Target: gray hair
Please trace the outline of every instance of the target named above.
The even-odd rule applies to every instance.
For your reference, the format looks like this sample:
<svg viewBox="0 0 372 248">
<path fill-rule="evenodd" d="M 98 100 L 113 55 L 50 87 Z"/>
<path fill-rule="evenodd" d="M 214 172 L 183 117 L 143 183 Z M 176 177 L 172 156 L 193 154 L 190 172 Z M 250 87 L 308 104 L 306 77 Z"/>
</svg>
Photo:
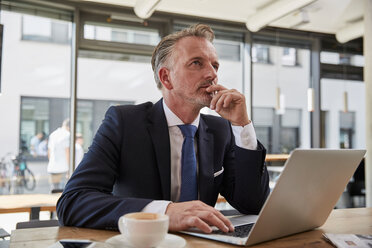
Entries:
<svg viewBox="0 0 372 248">
<path fill-rule="evenodd" d="M 158 89 L 162 89 L 162 85 L 158 75 L 159 70 L 168 60 L 172 55 L 175 45 L 180 39 L 191 36 L 204 38 L 211 42 L 213 42 L 214 37 L 214 33 L 210 26 L 203 24 L 195 24 L 178 32 L 168 35 L 161 40 L 153 52 L 151 61 L 152 67 L 153 73 L 154 71 L 154 76 Z"/>
</svg>

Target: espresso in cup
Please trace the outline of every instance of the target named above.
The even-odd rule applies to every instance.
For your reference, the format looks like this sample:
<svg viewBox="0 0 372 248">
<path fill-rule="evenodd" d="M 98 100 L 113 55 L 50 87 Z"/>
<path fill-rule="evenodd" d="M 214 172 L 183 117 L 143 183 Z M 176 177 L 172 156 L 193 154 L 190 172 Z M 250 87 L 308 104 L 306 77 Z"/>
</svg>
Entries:
<svg viewBox="0 0 372 248">
<path fill-rule="evenodd" d="M 119 218 L 118 226 L 121 233 L 129 243 L 135 247 L 142 248 L 147 247 L 155 247 L 161 243 L 165 237 L 168 231 L 169 221 L 169 217 L 164 214 L 149 213 L 137 212 L 127 214 Z"/>
</svg>

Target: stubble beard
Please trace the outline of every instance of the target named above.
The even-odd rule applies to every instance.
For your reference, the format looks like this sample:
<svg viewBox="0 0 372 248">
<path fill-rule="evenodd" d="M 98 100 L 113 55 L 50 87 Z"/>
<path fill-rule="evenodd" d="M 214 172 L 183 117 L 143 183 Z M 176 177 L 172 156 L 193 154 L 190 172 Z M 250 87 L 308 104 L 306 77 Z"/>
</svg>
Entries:
<svg viewBox="0 0 372 248">
<path fill-rule="evenodd" d="M 187 102 L 196 107 L 200 109 L 204 107 L 209 107 L 214 94 L 206 92 L 206 85 L 212 85 L 212 82 L 208 81 L 204 81 L 206 82 L 201 82 L 198 86 L 196 91 L 191 95 L 179 94 L 178 97 L 183 98 L 186 104 L 186 102 Z"/>
<path fill-rule="evenodd" d="M 198 106 L 200 109 L 204 107 L 209 107 L 214 94 L 206 92 L 206 86 L 209 86 L 213 84 L 213 82 L 211 81 L 204 81 L 199 84 L 197 89 L 195 93 L 191 96 L 188 97 L 188 101 Z"/>
</svg>

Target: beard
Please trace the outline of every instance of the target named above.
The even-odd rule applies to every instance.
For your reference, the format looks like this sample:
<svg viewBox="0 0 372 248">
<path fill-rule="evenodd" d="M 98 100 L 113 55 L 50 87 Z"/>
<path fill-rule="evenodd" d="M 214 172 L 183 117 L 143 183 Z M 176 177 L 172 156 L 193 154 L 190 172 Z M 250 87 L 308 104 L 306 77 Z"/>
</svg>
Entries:
<svg viewBox="0 0 372 248">
<path fill-rule="evenodd" d="M 212 99 L 213 97 L 213 93 L 207 92 L 205 89 L 211 85 L 216 84 L 214 81 L 210 80 L 203 80 L 205 81 L 200 81 L 194 88 L 193 90 L 184 88 L 176 87 L 179 89 L 174 90 L 173 93 L 174 97 L 182 102 L 182 101 L 186 104 L 190 104 L 198 108 L 209 107 Z"/>
</svg>

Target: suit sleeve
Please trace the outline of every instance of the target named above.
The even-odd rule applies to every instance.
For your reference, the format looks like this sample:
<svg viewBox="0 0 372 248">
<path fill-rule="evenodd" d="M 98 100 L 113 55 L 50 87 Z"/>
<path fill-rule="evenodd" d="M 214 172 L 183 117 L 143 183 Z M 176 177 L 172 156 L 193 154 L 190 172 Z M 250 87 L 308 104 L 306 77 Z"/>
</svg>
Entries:
<svg viewBox="0 0 372 248">
<path fill-rule="evenodd" d="M 233 134 L 231 144 L 226 153 L 224 161 L 225 172 L 222 190 L 221 193 L 229 203 L 231 205 L 240 212 L 246 214 L 258 214 L 270 192 L 269 185 L 269 177 L 265 162 L 266 151 L 262 144 L 257 140 L 257 150 L 250 150 L 239 147 L 234 143 Z"/>
<path fill-rule="evenodd" d="M 116 196 L 112 194 L 114 184 L 118 176 L 123 135 L 124 130 L 123 126 L 123 122 L 115 106 L 111 107 L 107 112 L 104 120 L 98 131 L 88 152 L 84 157 L 82 161 L 69 180 L 62 195 L 57 203 L 57 212 L 60 224 L 68 226 L 73 226 L 113 230 L 117 230 L 117 223 L 120 216 L 130 212 L 140 212 L 146 205 L 152 201 L 151 199 L 131 198 L 127 198 Z"/>
</svg>

